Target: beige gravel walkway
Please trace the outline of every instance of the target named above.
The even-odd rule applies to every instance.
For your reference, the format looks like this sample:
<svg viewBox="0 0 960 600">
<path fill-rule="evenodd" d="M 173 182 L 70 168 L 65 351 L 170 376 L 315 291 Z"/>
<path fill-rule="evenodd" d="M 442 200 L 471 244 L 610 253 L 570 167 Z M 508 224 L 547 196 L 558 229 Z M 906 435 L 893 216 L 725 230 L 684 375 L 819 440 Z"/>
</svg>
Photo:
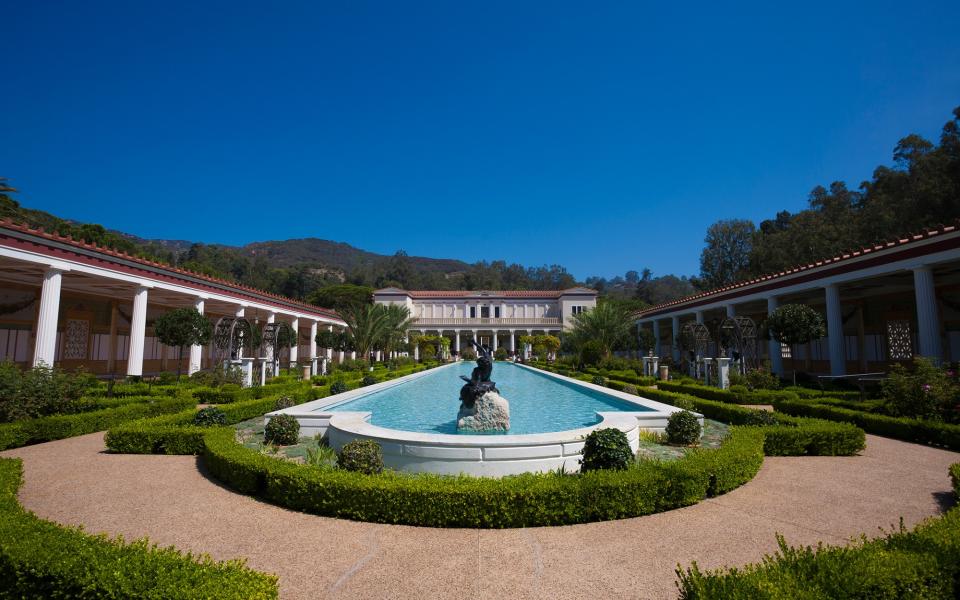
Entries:
<svg viewBox="0 0 960 600">
<path fill-rule="evenodd" d="M 951 497 L 947 468 L 960 454 L 870 436 L 863 457 L 767 458 L 756 479 L 727 495 L 692 507 L 637 519 L 564 527 L 511 530 L 432 529 L 349 522 L 292 512 L 226 490 L 203 476 L 195 457 L 112 455 L 103 453 L 103 434 L 91 435 L 0 453 L 24 458 L 26 482 L 20 493 L 22 503 L 42 517 L 130 538 L 146 536 L 158 543 L 208 553 L 219 559 L 247 557 L 252 568 L 279 574 L 283 598 L 670 598 L 676 595 L 674 567 L 695 560 L 705 567 L 752 562 L 775 549 L 774 533 L 781 532 L 792 543 L 840 543 L 860 533 L 876 534 L 903 518 L 908 526 L 941 510 Z"/>
</svg>

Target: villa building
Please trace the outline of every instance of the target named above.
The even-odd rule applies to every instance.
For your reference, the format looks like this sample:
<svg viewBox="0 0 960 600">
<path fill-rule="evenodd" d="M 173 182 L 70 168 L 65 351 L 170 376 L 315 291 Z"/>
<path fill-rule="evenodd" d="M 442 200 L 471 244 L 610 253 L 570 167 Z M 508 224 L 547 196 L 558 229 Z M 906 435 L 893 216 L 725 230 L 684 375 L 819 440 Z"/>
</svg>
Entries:
<svg viewBox="0 0 960 600">
<path fill-rule="evenodd" d="M 655 352 L 662 357 L 672 357 L 675 364 L 681 360 L 681 332 L 686 323 L 704 323 L 711 332 L 727 317 L 748 316 L 759 326 L 771 311 L 784 304 L 797 303 L 811 306 L 825 315 L 827 337 L 793 349 L 771 340 L 759 340 L 761 358 L 769 360 L 773 371 L 781 375 L 794 369 L 837 376 L 886 370 L 891 363 L 922 355 L 944 361 L 960 361 L 960 222 L 848 252 L 812 263 L 649 308 L 636 314 L 638 325 L 652 329 L 655 340 Z M 716 356 L 715 343 L 708 356 Z"/>
<path fill-rule="evenodd" d="M 577 287 L 564 290 L 546 291 L 412 291 L 395 288 L 385 288 L 374 291 L 374 302 L 381 304 L 400 304 L 406 306 L 415 320 L 409 332 L 447 336 L 452 339 L 451 350 L 455 355 L 473 339 L 494 349 L 504 345 L 512 353 L 517 353 L 517 339 L 522 335 L 557 334 L 569 326 L 572 315 L 596 307 L 597 291 L 587 288 Z"/>
<path fill-rule="evenodd" d="M 252 324 L 285 323 L 298 333 L 299 344 L 290 349 L 289 363 L 309 362 L 315 373 L 319 356 L 315 338 L 319 327 L 345 327 L 345 323 L 332 311 L 261 291 L 5 221 L 0 221 L 0 358 L 26 366 L 42 364 L 67 368 L 83 367 L 92 373 L 136 376 L 177 369 L 177 349 L 161 345 L 151 330 L 155 318 L 176 307 L 192 306 L 216 323 L 220 318 L 243 319 Z M 184 358 L 183 371 L 191 373 L 212 366 L 216 352 L 212 343 L 206 347 L 194 346 Z M 325 357 L 332 357 L 330 350 L 325 350 Z"/>
</svg>

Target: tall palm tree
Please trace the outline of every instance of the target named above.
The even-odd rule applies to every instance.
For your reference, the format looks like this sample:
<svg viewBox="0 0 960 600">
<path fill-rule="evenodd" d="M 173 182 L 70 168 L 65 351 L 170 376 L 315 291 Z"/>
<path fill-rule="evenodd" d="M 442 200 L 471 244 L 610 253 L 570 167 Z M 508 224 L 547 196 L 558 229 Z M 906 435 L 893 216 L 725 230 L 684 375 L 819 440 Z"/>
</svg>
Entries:
<svg viewBox="0 0 960 600">
<path fill-rule="evenodd" d="M 602 349 L 605 357 L 609 357 L 612 351 L 629 339 L 633 320 L 628 311 L 614 304 L 603 302 L 592 309 L 572 316 L 572 328 L 568 334 L 576 347 L 580 347 L 588 341 L 593 341 Z"/>
<path fill-rule="evenodd" d="M 362 357 L 367 357 L 372 349 L 376 348 L 389 326 L 387 319 L 387 314 L 382 305 L 366 304 L 349 308 L 342 311 L 342 316 L 347 325 L 347 331 L 355 351 Z"/>
<path fill-rule="evenodd" d="M 397 304 L 383 305 L 385 312 L 385 327 L 382 338 L 379 345 L 386 355 L 400 347 L 404 343 L 409 327 L 414 323 L 416 319 L 411 317 L 410 311 L 408 307 Z"/>
</svg>

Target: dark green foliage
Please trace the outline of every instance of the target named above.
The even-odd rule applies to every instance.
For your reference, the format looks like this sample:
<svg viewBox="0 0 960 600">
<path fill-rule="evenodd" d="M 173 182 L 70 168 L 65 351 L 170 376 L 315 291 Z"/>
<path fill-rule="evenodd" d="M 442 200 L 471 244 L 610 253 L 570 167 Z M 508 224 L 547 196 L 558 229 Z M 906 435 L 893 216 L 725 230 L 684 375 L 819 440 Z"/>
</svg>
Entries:
<svg viewBox="0 0 960 600">
<path fill-rule="evenodd" d="M 381 446 L 373 440 L 354 440 L 344 445 L 337 454 L 337 466 L 343 470 L 371 475 L 381 473 L 384 467 Z"/>
<path fill-rule="evenodd" d="M 364 387 L 376 384 L 378 379 L 372 375 L 365 375 L 362 379 L 360 385 Z"/>
<path fill-rule="evenodd" d="M 665 430 L 670 444 L 687 445 L 694 445 L 698 443 L 701 435 L 702 429 L 697 417 L 691 412 L 684 410 L 671 413 Z"/>
<path fill-rule="evenodd" d="M 494 353 L 495 360 L 503 361 L 508 360 L 509 354 L 506 348 L 500 345 Z"/>
<path fill-rule="evenodd" d="M 266 442 L 282 445 L 289 445 L 296 444 L 299 438 L 300 425 L 293 415 L 283 414 L 273 416 L 265 427 L 264 434 L 264 438 Z"/>
<path fill-rule="evenodd" d="M 468 527 L 497 528 L 570 524 L 638 516 L 694 504 L 708 496 L 724 493 L 752 479 L 762 464 L 763 433 L 754 428 L 733 428 L 720 449 L 693 449 L 684 458 L 665 463 L 647 460 L 623 471 L 599 470 L 572 476 L 533 474 L 505 477 L 501 479 L 402 474 L 386 471 L 380 475 L 370 476 L 338 469 L 314 468 L 272 458 L 237 444 L 230 431 L 213 429 L 205 438 L 204 462 L 212 475 L 235 489 L 292 509 L 320 515 L 366 521 L 440 527 Z"/>
<path fill-rule="evenodd" d="M 956 463 L 950 466 L 949 471 L 952 483 L 953 490 L 958 497 L 958 500 L 960 500 L 960 463 Z"/>
<path fill-rule="evenodd" d="M 926 358 L 918 357 L 913 360 L 913 369 L 909 370 L 899 363 L 892 366 L 887 377 L 881 382 L 881 389 L 886 411 L 891 416 L 938 420 L 942 420 L 948 415 L 952 417 L 957 406 L 960 406 L 960 387 L 943 369 L 939 368 Z"/>
<path fill-rule="evenodd" d="M 20 506 L 15 495 L 23 480 L 20 459 L 0 459 L 0 571 L 3 575 L 0 595 L 6 598 L 94 598 L 273 599 L 278 597 L 277 577 L 252 571 L 240 561 L 215 562 L 210 557 L 185 555 L 172 548 L 157 548 L 144 539 L 128 544 L 119 539 L 88 535 L 78 528 L 65 527 L 40 519 Z"/>
<path fill-rule="evenodd" d="M 197 411 L 197 412 L 193 420 L 193 424 L 200 427 L 208 427 L 226 425 L 226 415 L 222 410 L 216 407 L 207 407 Z"/>
<path fill-rule="evenodd" d="M 330 394 L 333 395 L 339 394 L 347 391 L 348 389 L 346 382 L 340 381 L 336 381 L 331 384 L 330 389 Z"/>
<path fill-rule="evenodd" d="M 209 341 L 212 334 L 212 326 L 209 320 L 192 307 L 181 307 L 168 312 L 157 318 L 154 324 L 155 335 L 162 344 L 178 348 L 178 377 L 180 371 L 184 347 L 192 345 L 206 345 Z"/>
<path fill-rule="evenodd" d="M 105 430 L 128 421 L 178 412 L 196 404 L 191 398 L 154 398 L 149 401 L 127 404 L 116 407 L 90 411 L 72 415 L 57 415 L 25 420 L 8 424 L 0 424 L 0 450 L 31 444 L 67 438 Z"/>
<path fill-rule="evenodd" d="M 754 426 L 770 426 L 778 424 L 778 420 L 772 412 L 764 410 L 752 410 L 745 420 L 743 424 Z"/>
<path fill-rule="evenodd" d="M 949 424 L 936 421 L 915 419 L 904 417 L 894 417 L 818 403 L 816 399 L 775 402 L 775 406 L 778 411 L 793 415 L 813 417 L 851 423 L 870 433 L 911 442 L 932 444 L 955 450 L 960 450 L 960 425 Z"/>
<path fill-rule="evenodd" d="M 629 466 L 634 457 L 627 438 L 621 430 L 614 428 L 596 429 L 586 436 L 582 453 L 581 468 L 583 472 L 608 469 L 613 470 L 623 470 Z"/>
<path fill-rule="evenodd" d="M 296 405 L 296 401 L 292 397 L 288 396 L 280 396 L 276 401 L 274 405 L 274 410 L 280 410 L 284 409 L 289 408 Z"/>
<path fill-rule="evenodd" d="M 0 365 L 0 422 L 10 422 L 57 414 L 71 414 L 79 411 L 84 407 L 76 405 L 77 401 L 95 386 L 96 381 L 93 376 L 82 371 L 71 373 L 42 365 L 22 371 L 16 364 L 4 360 Z"/>
<path fill-rule="evenodd" d="M 822 338 L 826 335 L 826 327 L 823 317 L 816 311 L 808 306 L 800 304 L 786 304 L 773 311 L 767 318 L 766 327 L 771 337 L 778 342 L 792 346 L 806 343 L 810 341 Z"/>
<path fill-rule="evenodd" d="M 607 386 L 607 378 L 601 375 L 596 375 L 592 377 L 591 382 L 596 385 L 603 386 Z"/>
<path fill-rule="evenodd" d="M 592 366 L 596 365 L 602 361 L 604 357 L 604 350 L 600 343 L 595 340 L 586 340 L 580 345 L 579 352 L 579 360 L 581 366 Z"/>
</svg>

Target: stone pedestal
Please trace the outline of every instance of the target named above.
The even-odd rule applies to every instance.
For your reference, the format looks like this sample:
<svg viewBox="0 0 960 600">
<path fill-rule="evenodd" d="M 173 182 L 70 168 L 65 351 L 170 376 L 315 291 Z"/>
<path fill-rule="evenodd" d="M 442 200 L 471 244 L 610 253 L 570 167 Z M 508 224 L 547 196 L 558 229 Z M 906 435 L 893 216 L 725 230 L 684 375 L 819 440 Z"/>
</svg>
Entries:
<svg viewBox="0 0 960 600">
<path fill-rule="evenodd" d="M 468 407 L 464 404 L 461 405 L 457 418 L 457 427 L 459 431 L 470 432 L 487 432 L 508 431 L 510 427 L 509 404 L 507 400 L 494 391 L 490 391 L 477 398 L 472 407 Z"/>
<path fill-rule="evenodd" d="M 716 359 L 718 366 L 718 386 L 722 389 L 727 389 L 730 387 L 729 376 L 731 359 L 722 357 Z"/>
<path fill-rule="evenodd" d="M 659 357 L 655 356 L 646 356 L 642 357 L 643 371 L 644 376 L 651 377 L 656 377 L 657 375 L 659 361 Z"/>
</svg>

